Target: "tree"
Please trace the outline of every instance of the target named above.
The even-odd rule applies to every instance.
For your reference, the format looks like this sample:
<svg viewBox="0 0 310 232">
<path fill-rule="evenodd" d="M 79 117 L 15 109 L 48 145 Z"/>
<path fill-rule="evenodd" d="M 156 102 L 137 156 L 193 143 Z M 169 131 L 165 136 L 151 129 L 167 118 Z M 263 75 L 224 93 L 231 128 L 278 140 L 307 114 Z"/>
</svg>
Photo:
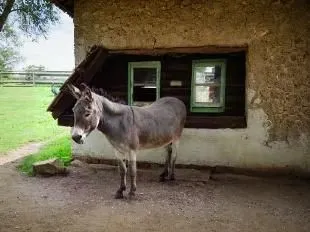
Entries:
<svg viewBox="0 0 310 232">
<path fill-rule="evenodd" d="M 30 72 L 38 72 L 46 70 L 44 69 L 46 68 L 42 65 L 29 65 L 25 68 L 24 69 L 25 71 Z"/>
<path fill-rule="evenodd" d="M 7 23 L 9 18 L 11 18 L 11 22 L 14 21 L 14 25 L 16 23 L 18 28 L 20 29 L 22 33 L 33 38 L 36 38 L 40 36 L 46 36 L 51 26 L 55 24 L 59 21 L 59 12 L 53 4 L 48 0 L 4 0 L 0 2 L 0 32 L 2 32 L 5 24 Z"/>
<path fill-rule="evenodd" d="M 59 10 L 48 0 L 0 0 L 0 71 L 6 71 L 12 69 L 22 58 L 20 55 L 19 49 L 21 45 L 21 39 L 20 35 L 25 35 L 35 40 L 39 37 L 42 36 L 46 37 L 51 26 L 59 22 Z"/>
<path fill-rule="evenodd" d="M 40 72 L 45 71 L 46 68 L 42 65 L 28 65 L 25 69 L 24 67 L 24 71 L 28 72 L 30 74 L 27 74 L 26 79 L 31 79 L 32 77 L 32 73 L 35 72 Z"/>
<path fill-rule="evenodd" d="M 22 59 L 17 51 L 9 47 L 2 49 L 1 47 L 0 50 L 0 72 L 3 71 L 8 71 L 12 70 L 12 69 L 16 64 L 20 62 L 21 58 Z"/>
<path fill-rule="evenodd" d="M 21 61 L 22 61 L 23 57 L 20 55 L 19 48 L 21 44 L 20 40 L 16 33 L 7 23 L 3 29 L 2 33 L 0 33 L 0 71 L 10 71 L 15 65 Z"/>
</svg>

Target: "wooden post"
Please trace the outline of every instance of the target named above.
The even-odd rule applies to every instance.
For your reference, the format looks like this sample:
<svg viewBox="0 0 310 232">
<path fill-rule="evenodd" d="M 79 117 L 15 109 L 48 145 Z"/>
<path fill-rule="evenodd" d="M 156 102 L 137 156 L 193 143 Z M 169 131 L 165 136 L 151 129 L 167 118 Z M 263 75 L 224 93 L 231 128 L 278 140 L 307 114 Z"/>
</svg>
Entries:
<svg viewBox="0 0 310 232">
<path fill-rule="evenodd" d="M 35 86 L 35 77 L 34 72 L 32 72 L 32 76 L 33 86 Z"/>
</svg>

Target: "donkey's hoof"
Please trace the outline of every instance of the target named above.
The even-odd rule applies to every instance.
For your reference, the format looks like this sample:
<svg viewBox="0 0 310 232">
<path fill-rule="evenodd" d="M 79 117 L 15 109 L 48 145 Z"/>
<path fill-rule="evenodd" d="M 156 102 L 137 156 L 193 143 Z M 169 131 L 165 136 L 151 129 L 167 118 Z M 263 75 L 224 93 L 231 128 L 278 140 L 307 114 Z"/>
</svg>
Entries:
<svg viewBox="0 0 310 232">
<path fill-rule="evenodd" d="M 120 191 L 118 190 L 115 195 L 115 199 L 123 199 L 124 198 L 123 191 Z"/>
<path fill-rule="evenodd" d="M 166 176 L 167 178 L 168 174 L 167 172 L 162 172 L 164 173 L 161 173 L 159 177 L 159 181 L 162 182 L 166 181 Z"/>
<path fill-rule="evenodd" d="M 173 173 L 169 178 L 170 181 L 175 181 L 175 175 Z"/>
<path fill-rule="evenodd" d="M 130 191 L 128 194 L 129 199 L 132 200 L 136 199 L 136 195 L 135 192 Z"/>
</svg>

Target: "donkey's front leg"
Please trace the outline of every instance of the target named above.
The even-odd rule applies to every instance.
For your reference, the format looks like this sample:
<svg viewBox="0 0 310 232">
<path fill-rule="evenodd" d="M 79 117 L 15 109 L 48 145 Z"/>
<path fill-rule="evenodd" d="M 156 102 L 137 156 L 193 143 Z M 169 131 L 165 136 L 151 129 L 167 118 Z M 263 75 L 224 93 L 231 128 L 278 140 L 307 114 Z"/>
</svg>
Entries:
<svg viewBox="0 0 310 232">
<path fill-rule="evenodd" d="M 172 143 L 172 149 L 170 163 L 168 170 L 168 179 L 171 180 L 175 180 L 175 163 L 177 158 L 179 146 L 179 141 L 177 140 Z"/>
<path fill-rule="evenodd" d="M 165 179 L 168 175 L 169 171 L 168 171 L 171 161 L 172 147 L 172 143 L 170 143 L 170 144 L 166 146 L 167 153 L 166 156 L 165 164 L 163 172 L 160 175 L 160 181 L 163 182 L 165 181 Z"/>
<path fill-rule="evenodd" d="M 126 165 L 125 161 L 123 159 L 119 158 L 118 161 L 120 177 L 120 187 L 117 191 L 115 197 L 116 199 L 120 199 L 123 198 L 123 191 L 127 190 L 126 189 L 126 171 L 127 173 Z"/>
<path fill-rule="evenodd" d="M 129 156 L 128 170 L 131 180 L 131 186 L 129 194 L 129 197 L 131 197 L 135 196 L 136 186 L 136 175 L 137 171 L 136 166 L 136 153 L 134 151 L 130 151 Z"/>
</svg>

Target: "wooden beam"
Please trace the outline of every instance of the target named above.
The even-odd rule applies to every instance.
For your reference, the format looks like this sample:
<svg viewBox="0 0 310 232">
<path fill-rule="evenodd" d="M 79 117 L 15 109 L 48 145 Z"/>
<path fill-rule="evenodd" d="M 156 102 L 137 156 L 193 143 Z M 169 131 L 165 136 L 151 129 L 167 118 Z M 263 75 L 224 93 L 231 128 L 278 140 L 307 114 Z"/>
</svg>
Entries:
<svg viewBox="0 0 310 232">
<path fill-rule="evenodd" d="M 192 53 L 201 54 L 214 54 L 231 53 L 236 52 L 247 51 L 247 45 L 243 45 L 239 46 L 211 46 L 189 47 L 185 47 L 165 48 L 143 49 L 131 49 L 113 50 L 109 50 L 109 54 L 121 54 L 140 55 L 152 55 L 157 56 L 155 55 L 174 54 L 194 54 Z"/>
<path fill-rule="evenodd" d="M 188 116 L 185 124 L 185 128 L 200 128 L 211 129 L 230 128 L 245 128 L 247 127 L 246 118 L 245 116 Z"/>
<path fill-rule="evenodd" d="M 246 128 L 247 124 L 246 123 L 246 117 L 244 116 L 216 116 L 198 117 L 188 116 L 185 124 L 185 128 L 201 128 L 209 129 L 230 128 Z M 58 119 L 58 125 L 72 127 L 74 123 L 74 116 L 72 115 L 61 115 Z"/>
</svg>

